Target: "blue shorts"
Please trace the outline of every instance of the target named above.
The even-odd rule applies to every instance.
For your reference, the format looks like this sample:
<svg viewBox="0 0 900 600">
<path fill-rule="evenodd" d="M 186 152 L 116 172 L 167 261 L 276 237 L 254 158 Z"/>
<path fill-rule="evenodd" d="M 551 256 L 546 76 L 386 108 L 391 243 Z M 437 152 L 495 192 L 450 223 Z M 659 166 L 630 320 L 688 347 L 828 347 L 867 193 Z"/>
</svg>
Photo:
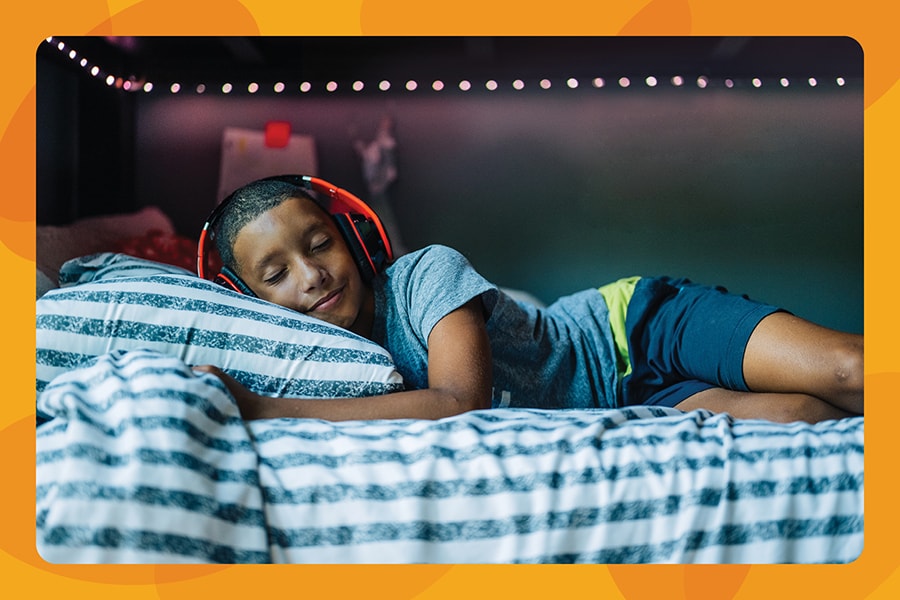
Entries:
<svg viewBox="0 0 900 600">
<path fill-rule="evenodd" d="M 673 407 L 695 393 L 715 387 L 748 392 L 743 373 L 743 357 L 751 334 L 762 319 L 782 309 L 728 293 L 724 288 L 697 285 L 686 279 L 663 278 L 640 278 L 628 305 L 625 322 L 631 371 L 622 381 L 621 399 L 624 405 L 657 405 Z"/>
</svg>

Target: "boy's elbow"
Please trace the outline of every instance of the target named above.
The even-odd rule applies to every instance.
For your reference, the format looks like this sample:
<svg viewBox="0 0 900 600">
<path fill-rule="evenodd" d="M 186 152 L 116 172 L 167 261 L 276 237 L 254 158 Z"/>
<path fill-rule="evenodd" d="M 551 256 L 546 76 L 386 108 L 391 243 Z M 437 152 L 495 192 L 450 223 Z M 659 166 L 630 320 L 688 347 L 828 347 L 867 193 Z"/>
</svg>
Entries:
<svg viewBox="0 0 900 600">
<path fill-rule="evenodd" d="M 460 413 L 491 408 L 491 398 L 489 393 L 479 392 L 475 393 L 466 394 L 456 398 L 456 402 L 460 409 Z"/>
<path fill-rule="evenodd" d="M 441 417 L 454 416 L 477 410 L 487 409 L 491 407 L 491 400 L 489 394 L 459 392 L 459 390 L 437 389 L 431 387 L 430 392 L 440 394 L 434 399 L 438 400 L 439 404 L 435 405 L 436 411 Z"/>
</svg>

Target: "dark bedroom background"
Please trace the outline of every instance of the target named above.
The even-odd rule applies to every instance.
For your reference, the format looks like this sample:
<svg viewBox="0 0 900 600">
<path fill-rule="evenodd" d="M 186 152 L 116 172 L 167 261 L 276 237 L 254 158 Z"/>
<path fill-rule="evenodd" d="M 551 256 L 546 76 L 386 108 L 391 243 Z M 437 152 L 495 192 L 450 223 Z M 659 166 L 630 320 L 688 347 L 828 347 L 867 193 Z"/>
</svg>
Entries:
<svg viewBox="0 0 900 600">
<path fill-rule="evenodd" d="M 366 199 L 366 186 L 353 138 L 371 138 L 383 116 L 393 119 L 398 177 L 387 192 L 405 248 L 441 243 L 459 248 L 486 277 L 502 285 L 529 291 L 544 301 L 626 275 L 678 274 L 774 303 L 827 326 L 861 333 L 863 327 L 863 139 L 862 48 L 847 38 L 126 38 L 83 37 L 50 39 L 37 49 L 37 222 L 60 225 L 81 217 L 158 206 L 171 216 L 181 234 L 194 239 L 217 200 L 223 131 L 227 126 L 261 130 L 271 121 L 289 122 L 292 132 L 313 137 L 319 175 Z M 78 50 L 74 59 L 58 46 Z"/>
</svg>

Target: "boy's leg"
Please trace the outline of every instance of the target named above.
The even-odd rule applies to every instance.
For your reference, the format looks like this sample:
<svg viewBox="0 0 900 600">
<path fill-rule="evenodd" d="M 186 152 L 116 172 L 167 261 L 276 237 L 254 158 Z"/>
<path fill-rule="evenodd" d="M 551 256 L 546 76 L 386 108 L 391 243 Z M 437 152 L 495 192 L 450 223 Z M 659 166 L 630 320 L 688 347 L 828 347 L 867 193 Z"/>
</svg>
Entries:
<svg viewBox="0 0 900 600">
<path fill-rule="evenodd" d="M 841 333 L 811 323 L 771 306 L 726 293 L 724 289 L 698 286 L 683 281 L 664 279 L 642 279 L 637 285 L 628 309 L 626 324 L 633 372 L 623 380 L 623 396 L 626 404 L 661 404 L 681 409 L 704 408 L 755 417 L 794 420 L 805 411 L 809 421 L 863 413 L 863 339 L 860 335 Z M 693 381 L 708 383 L 712 388 L 700 391 L 684 385 Z M 746 408 L 734 406 L 747 401 Z"/>
<path fill-rule="evenodd" d="M 816 422 L 853 416 L 852 414 L 831 405 L 815 397 L 804 394 L 770 393 L 743 392 L 717 388 L 711 388 L 697 393 L 677 404 L 675 408 L 685 411 L 704 409 L 719 413 L 727 413 L 736 418 L 745 419 L 762 419 L 786 423 L 798 421 Z"/>
<path fill-rule="evenodd" d="M 863 336 L 835 331 L 809 322 L 787 313 L 774 313 L 764 318 L 753 331 L 747 344 L 743 362 L 744 377 L 748 388 L 754 392 L 798 393 L 811 395 L 849 413 L 863 414 Z"/>
</svg>

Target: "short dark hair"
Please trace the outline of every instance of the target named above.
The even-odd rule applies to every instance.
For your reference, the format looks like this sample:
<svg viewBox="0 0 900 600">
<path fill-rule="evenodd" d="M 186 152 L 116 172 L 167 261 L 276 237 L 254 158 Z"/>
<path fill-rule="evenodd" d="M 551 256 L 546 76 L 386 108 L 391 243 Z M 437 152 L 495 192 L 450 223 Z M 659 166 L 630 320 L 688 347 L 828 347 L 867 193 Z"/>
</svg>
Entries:
<svg viewBox="0 0 900 600">
<path fill-rule="evenodd" d="M 261 215 L 292 198 L 307 198 L 318 206 L 318 201 L 305 189 L 284 180 L 272 179 L 261 179 L 245 185 L 234 192 L 226 199 L 227 203 L 214 226 L 214 241 L 224 266 L 237 272 L 238 266 L 233 250 L 237 236 L 246 225 Z"/>
</svg>

